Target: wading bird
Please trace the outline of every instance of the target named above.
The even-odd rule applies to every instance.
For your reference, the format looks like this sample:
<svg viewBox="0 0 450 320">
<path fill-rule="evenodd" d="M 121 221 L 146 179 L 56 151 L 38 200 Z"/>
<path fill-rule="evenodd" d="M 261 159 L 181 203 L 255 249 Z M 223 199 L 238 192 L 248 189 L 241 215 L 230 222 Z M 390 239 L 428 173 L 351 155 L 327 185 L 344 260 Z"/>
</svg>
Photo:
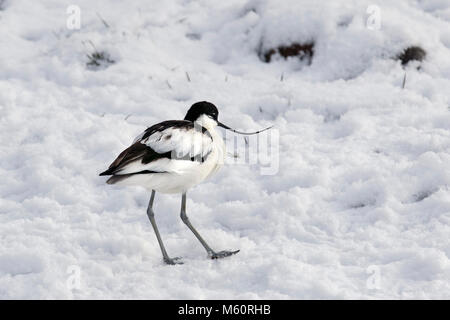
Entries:
<svg viewBox="0 0 450 320">
<path fill-rule="evenodd" d="M 112 176 L 107 180 L 107 184 L 130 185 L 135 185 L 144 187 L 151 191 L 147 214 L 155 232 L 165 263 L 170 264 L 182 264 L 180 258 L 169 258 L 157 227 L 154 215 L 153 204 L 156 192 L 167 193 L 182 193 L 182 198 L 180 215 L 182 220 L 194 234 L 206 250 L 210 258 L 214 259 L 226 257 L 235 254 L 240 250 L 215 252 L 200 235 L 190 222 L 186 214 L 186 193 L 188 189 L 198 184 L 216 172 L 224 162 L 225 146 L 221 137 L 215 129 L 219 126 L 237 133 L 247 135 L 260 133 L 270 128 L 250 133 L 245 133 L 232 129 L 218 121 L 218 109 L 211 103 L 205 101 L 192 104 L 183 120 L 174 120 L 164 121 L 148 128 L 134 140 L 133 144 L 122 152 L 107 169 L 99 176 Z"/>
</svg>

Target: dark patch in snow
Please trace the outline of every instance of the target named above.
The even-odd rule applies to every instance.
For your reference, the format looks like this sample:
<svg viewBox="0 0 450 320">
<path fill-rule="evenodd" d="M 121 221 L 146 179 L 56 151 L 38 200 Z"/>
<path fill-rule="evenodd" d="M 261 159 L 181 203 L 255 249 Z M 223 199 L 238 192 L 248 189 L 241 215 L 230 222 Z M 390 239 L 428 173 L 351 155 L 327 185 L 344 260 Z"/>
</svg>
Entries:
<svg viewBox="0 0 450 320">
<path fill-rule="evenodd" d="M 341 115 L 339 114 L 327 113 L 324 117 L 324 122 L 326 123 L 330 122 L 339 121 L 341 117 Z"/>
<path fill-rule="evenodd" d="M 421 191 L 416 194 L 413 195 L 414 200 L 412 201 L 414 202 L 418 202 L 422 201 L 427 198 L 429 197 L 437 191 L 438 190 L 423 190 L 425 191 Z"/>
<path fill-rule="evenodd" d="M 188 33 L 187 32 L 186 37 L 192 40 L 200 40 L 201 38 L 201 34 L 197 33 Z"/>
<path fill-rule="evenodd" d="M 368 199 L 367 201 L 363 201 L 355 202 L 354 203 L 349 205 L 350 208 L 353 209 L 358 209 L 370 206 L 375 206 L 376 202 L 377 202 L 376 199 Z"/>
<path fill-rule="evenodd" d="M 310 42 L 301 44 L 295 42 L 287 46 L 283 45 L 276 47 L 278 48 L 273 48 L 269 49 L 264 52 L 259 52 L 260 59 L 267 63 L 271 62 L 273 56 L 277 54 L 281 56 L 286 59 L 289 57 L 297 57 L 301 60 L 305 60 L 310 66 L 314 53 L 314 42 Z"/>
<path fill-rule="evenodd" d="M 412 46 L 407 48 L 402 52 L 402 53 L 398 55 L 397 59 L 400 60 L 403 66 L 407 65 L 410 61 L 422 61 L 425 59 L 426 55 L 426 51 L 420 47 L 418 46 Z"/>
<path fill-rule="evenodd" d="M 6 0 L 0 0 L 0 11 L 3 11 L 6 7 L 5 3 L 6 5 Z"/>
<path fill-rule="evenodd" d="M 101 51 L 96 51 L 91 54 L 86 54 L 89 59 L 89 60 L 86 64 L 89 70 L 95 70 L 106 69 L 107 67 L 115 62 L 110 56 L 107 52 Z"/>
<path fill-rule="evenodd" d="M 351 205 L 350 208 L 355 209 L 366 207 L 368 204 L 362 203 L 356 203 L 358 204 Z"/>
<path fill-rule="evenodd" d="M 337 26 L 343 28 L 348 26 L 353 20 L 353 16 L 345 16 L 343 17 L 338 21 Z"/>
</svg>

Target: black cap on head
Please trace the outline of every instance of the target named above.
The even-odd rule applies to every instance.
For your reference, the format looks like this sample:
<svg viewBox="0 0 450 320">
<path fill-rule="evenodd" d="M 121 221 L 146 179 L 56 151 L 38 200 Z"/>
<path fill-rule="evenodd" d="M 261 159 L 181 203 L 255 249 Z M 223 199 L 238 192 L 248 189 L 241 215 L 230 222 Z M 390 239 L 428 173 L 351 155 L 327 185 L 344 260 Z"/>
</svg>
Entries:
<svg viewBox="0 0 450 320">
<path fill-rule="evenodd" d="M 198 102 L 192 105 L 188 111 L 184 119 L 184 120 L 193 121 L 197 120 L 201 115 L 207 115 L 211 117 L 215 120 L 217 121 L 218 117 L 218 110 L 217 108 L 214 104 L 204 101 L 200 102 Z"/>
<path fill-rule="evenodd" d="M 218 121 L 218 109 L 214 104 L 204 101 L 201 102 L 198 102 L 192 105 L 188 111 L 184 119 L 193 122 L 197 120 L 201 115 L 205 115 L 209 116 L 216 121 L 218 126 L 239 134 L 247 135 L 251 135 L 260 133 L 269 129 L 273 126 L 258 131 L 249 133 L 238 131 L 229 127 Z"/>
</svg>

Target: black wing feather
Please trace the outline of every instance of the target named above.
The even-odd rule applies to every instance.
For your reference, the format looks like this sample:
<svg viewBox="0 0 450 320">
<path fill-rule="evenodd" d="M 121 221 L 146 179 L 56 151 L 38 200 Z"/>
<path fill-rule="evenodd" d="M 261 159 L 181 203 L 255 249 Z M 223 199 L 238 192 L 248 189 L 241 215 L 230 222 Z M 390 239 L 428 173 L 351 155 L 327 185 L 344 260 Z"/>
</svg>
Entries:
<svg viewBox="0 0 450 320">
<path fill-rule="evenodd" d="M 124 150 L 114 161 L 105 172 L 100 173 L 100 176 L 111 175 L 115 174 L 119 171 L 125 166 L 131 162 L 135 161 L 137 159 L 142 158 L 142 163 L 145 164 L 149 163 L 152 161 L 162 158 L 170 158 L 170 152 L 164 153 L 163 154 L 155 152 L 153 149 L 139 142 L 136 142 L 131 146 Z"/>
<path fill-rule="evenodd" d="M 187 130 L 195 128 L 194 122 L 183 120 L 168 120 L 154 125 L 146 129 L 144 134 L 141 138 L 140 140 L 143 140 L 147 138 L 156 132 L 160 132 L 165 130 L 169 128 L 178 129 L 183 128 Z M 201 127 L 201 129 L 202 133 L 206 133 L 208 136 L 212 138 L 211 135 L 207 129 L 203 127 Z"/>
</svg>

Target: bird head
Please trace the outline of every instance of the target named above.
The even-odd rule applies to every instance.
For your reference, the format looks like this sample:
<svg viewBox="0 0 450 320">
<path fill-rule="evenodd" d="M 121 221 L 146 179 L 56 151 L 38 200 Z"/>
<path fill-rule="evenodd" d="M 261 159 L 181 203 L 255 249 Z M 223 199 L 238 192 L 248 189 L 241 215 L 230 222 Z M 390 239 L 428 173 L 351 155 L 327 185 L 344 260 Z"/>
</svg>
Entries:
<svg viewBox="0 0 450 320">
<path fill-rule="evenodd" d="M 219 112 L 216 106 L 210 102 L 202 101 L 203 102 L 198 102 L 192 105 L 188 111 L 184 119 L 189 121 L 196 122 L 200 123 L 207 128 L 213 128 L 218 126 L 236 133 L 246 135 L 250 135 L 257 134 L 266 130 L 272 128 L 272 126 L 259 131 L 247 133 L 235 130 L 218 121 L 218 116 Z"/>
</svg>

